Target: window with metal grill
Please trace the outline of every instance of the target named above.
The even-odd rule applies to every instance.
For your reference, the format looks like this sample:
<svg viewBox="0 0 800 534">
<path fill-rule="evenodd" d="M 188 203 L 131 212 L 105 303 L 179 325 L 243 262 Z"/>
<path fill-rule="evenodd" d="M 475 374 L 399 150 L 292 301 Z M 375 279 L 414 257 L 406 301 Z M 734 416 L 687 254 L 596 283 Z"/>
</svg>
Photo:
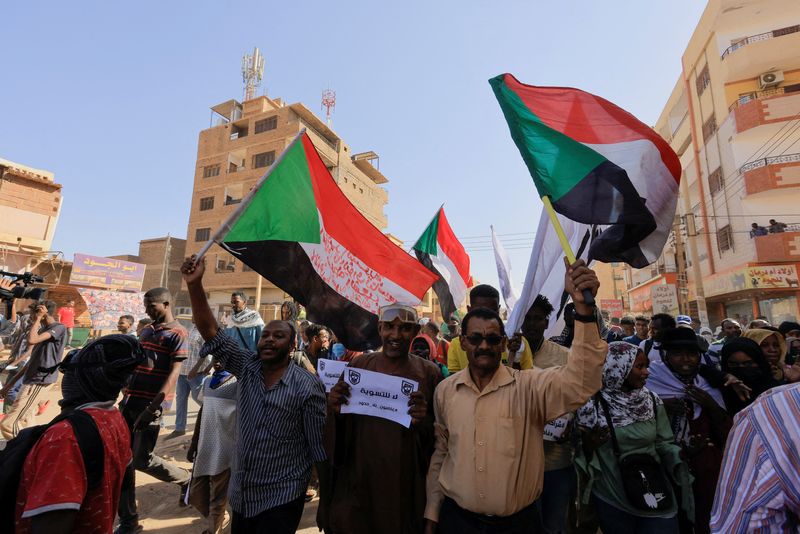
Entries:
<svg viewBox="0 0 800 534">
<path fill-rule="evenodd" d="M 733 233 L 730 225 L 727 225 L 717 230 L 717 235 L 718 245 L 720 252 L 731 250 L 733 247 Z"/>
<path fill-rule="evenodd" d="M 253 156 L 253 168 L 261 168 L 266 167 L 274 163 L 275 159 L 275 151 L 270 151 L 268 152 L 260 153 Z"/>
<path fill-rule="evenodd" d="M 277 128 L 278 120 L 278 116 L 273 116 L 268 118 L 260 120 L 255 122 L 254 127 L 256 134 L 261 133 L 265 131 L 273 130 Z"/>
<path fill-rule="evenodd" d="M 702 131 L 703 135 L 704 143 L 707 143 L 711 137 L 717 130 L 717 126 L 716 119 L 713 114 L 703 125 Z"/>
<path fill-rule="evenodd" d="M 210 228 L 197 228 L 195 234 L 195 242 L 201 242 L 208 241 L 210 237 Z"/>
<path fill-rule="evenodd" d="M 220 167 L 219 163 L 214 165 L 203 166 L 203 178 L 208 178 L 212 177 L 219 176 L 220 172 Z"/>
<path fill-rule="evenodd" d="M 725 185 L 724 176 L 723 177 L 721 166 L 708 176 L 708 181 L 709 189 L 712 195 L 724 189 Z"/>
<path fill-rule="evenodd" d="M 214 208 L 214 197 L 205 197 L 200 199 L 200 205 L 199 207 L 200 211 L 205 211 L 210 210 Z"/>
<path fill-rule="evenodd" d="M 709 71 L 707 63 L 702 70 L 701 70 L 696 79 L 696 87 L 698 96 L 701 95 L 710 84 L 710 76 Z"/>
</svg>

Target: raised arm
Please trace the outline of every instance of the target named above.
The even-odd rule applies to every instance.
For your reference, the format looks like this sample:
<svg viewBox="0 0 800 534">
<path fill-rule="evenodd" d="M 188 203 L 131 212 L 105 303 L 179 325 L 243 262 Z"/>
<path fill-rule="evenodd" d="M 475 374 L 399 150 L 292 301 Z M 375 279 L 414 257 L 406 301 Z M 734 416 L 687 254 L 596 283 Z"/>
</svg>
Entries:
<svg viewBox="0 0 800 534">
<path fill-rule="evenodd" d="M 218 324 L 208 303 L 202 283 L 202 278 L 204 274 L 206 262 L 204 257 L 201 261 L 196 262 L 196 254 L 184 260 L 181 269 L 182 275 L 187 284 L 195 324 L 199 332 L 205 341 L 210 341 L 216 336 L 218 329 Z"/>
<path fill-rule="evenodd" d="M 597 324 L 594 319 L 595 308 L 586 304 L 582 293 L 584 289 L 589 289 L 592 295 L 596 295 L 600 284 L 594 271 L 588 268 L 583 260 L 579 260 L 568 267 L 565 276 L 565 289 L 570 295 L 575 306 L 576 321 L 573 344 L 569 352 L 567 365 L 546 370 L 536 376 L 537 385 L 533 390 L 533 394 L 537 396 L 542 410 L 541 414 L 544 421 L 548 421 L 574 410 L 586 403 L 602 386 L 602 371 L 607 351 L 607 343 L 600 338 Z"/>
</svg>

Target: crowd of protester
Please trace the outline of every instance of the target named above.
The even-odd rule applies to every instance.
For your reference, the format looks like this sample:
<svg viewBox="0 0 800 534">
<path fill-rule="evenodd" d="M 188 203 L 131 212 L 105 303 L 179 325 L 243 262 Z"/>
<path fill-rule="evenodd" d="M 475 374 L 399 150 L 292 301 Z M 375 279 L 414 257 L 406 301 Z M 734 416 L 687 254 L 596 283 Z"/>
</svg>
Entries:
<svg viewBox="0 0 800 534">
<path fill-rule="evenodd" d="M 204 518 L 203 533 L 296 532 L 306 502 L 318 495 L 317 526 L 327 534 L 408 533 L 664 533 L 795 532 L 800 511 L 800 426 L 796 414 L 800 412 L 800 323 L 785 322 L 775 328 L 762 318 L 743 327 L 733 318 L 722 321 L 716 338 L 695 319 L 682 315 L 626 316 L 606 323 L 598 310 L 584 301 L 584 289 L 596 294 L 599 282 L 581 261 L 569 267 L 564 286 L 572 301 L 558 311 L 540 294 L 526 313 L 519 332 L 507 337 L 497 290 L 484 284 L 471 289 L 467 314 L 440 324 L 419 318 L 415 309 L 398 303 L 382 307 L 377 318 L 382 348 L 362 353 L 346 348 L 326 326 L 306 321 L 293 301 L 282 304 L 279 319 L 265 323 L 240 291 L 231 295 L 231 314 L 220 323 L 210 308 L 202 282 L 205 264 L 188 257 L 182 268 L 192 305 L 192 326 L 187 330 L 173 317 L 173 297 L 164 287 L 145 293 L 146 321 L 125 314 L 118 321 L 119 334 L 99 338 L 62 358 L 74 318 L 74 302 L 60 308 L 48 301 L 18 313 L 15 308 L 1 327 L 10 340 L 12 372 L 0 391 L 7 412 L 0 425 L 7 447 L 0 455 L 3 472 L 16 472 L 18 488 L 9 517 L 0 518 L 19 532 L 142 533 L 136 497 L 136 470 L 178 487 L 178 506 L 192 505 Z M 410 427 L 382 418 L 343 412 L 352 392 L 343 378 L 327 392 L 316 373 L 321 360 L 341 360 L 351 367 L 414 380 L 419 388 L 408 396 Z M 173 439 L 187 433 L 189 396 L 200 405 L 187 454 L 190 472 L 154 453 L 166 410 L 176 409 Z M 46 425 L 32 426 L 42 393 L 57 383 L 61 371 L 61 415 Z M 564 330 L 549 339 L 544 334 L 554 313 L 563 318 Z"/>
</svg>

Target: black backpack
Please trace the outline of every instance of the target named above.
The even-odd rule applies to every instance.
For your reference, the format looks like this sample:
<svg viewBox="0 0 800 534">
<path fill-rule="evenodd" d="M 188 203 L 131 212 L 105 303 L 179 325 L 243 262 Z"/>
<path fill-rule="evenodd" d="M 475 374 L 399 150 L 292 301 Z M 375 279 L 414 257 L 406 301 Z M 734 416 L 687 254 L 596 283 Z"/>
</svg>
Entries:
<svg viewBox="0 0 800 534">
<path fill-rule="evenodd" d="M 17 496 L 24 464 L 29 453 L 38 441 L 51 426 L 65 419 L 71 424 L 77 440 L 86 472 L 88 489 L 95 489 L 102 480 L 104 464 L 104 451 L 103 442 L 94 419 L 83 410 L 74 410 L 58 416 L 48 423 L 24 429 L 14 438 L 7 443 L 5 449 L 0 452 L 0 532 L 14 532 Z"/>
</svg>

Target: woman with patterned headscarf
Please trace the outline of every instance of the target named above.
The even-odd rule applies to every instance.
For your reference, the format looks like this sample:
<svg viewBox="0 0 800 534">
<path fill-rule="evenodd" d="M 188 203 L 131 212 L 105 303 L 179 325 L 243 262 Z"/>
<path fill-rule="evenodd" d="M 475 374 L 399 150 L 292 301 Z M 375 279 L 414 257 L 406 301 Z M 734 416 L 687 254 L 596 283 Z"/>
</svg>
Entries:
<svg viewBox="0 0 800 534">
<path fill-rule="evenodd" d="M 578 425 L 583 435 L 583 447 L 575 461 L 581 480 L 581 499 L 584 504 L 594 501 L 602 532 L 653 533 L 674 533 L 678 531 L 678 504 L 692 518 L 693 512 L 691 479 L 680 454 L 680 448 L 675 444 L 669 422 L 660 399 L 644 386 L 648 377 L 649 358 L 637 346 L 624 342 L 611 342 L 603 372 L 603 387 L 597 395 L 578 411 Z M 652 510 L 645 510 L 632 503 L 627 494 L 620 469 L 620 461 L 632 455 L 646 455 L 659 464 L 667 480 L 680 485 L 680 501 L 668 482 L 666 495 L 660 495 L 656 498 L 661 505 Z M 616 438 L 616 448 L 610 433 Z"/>
</svg>

